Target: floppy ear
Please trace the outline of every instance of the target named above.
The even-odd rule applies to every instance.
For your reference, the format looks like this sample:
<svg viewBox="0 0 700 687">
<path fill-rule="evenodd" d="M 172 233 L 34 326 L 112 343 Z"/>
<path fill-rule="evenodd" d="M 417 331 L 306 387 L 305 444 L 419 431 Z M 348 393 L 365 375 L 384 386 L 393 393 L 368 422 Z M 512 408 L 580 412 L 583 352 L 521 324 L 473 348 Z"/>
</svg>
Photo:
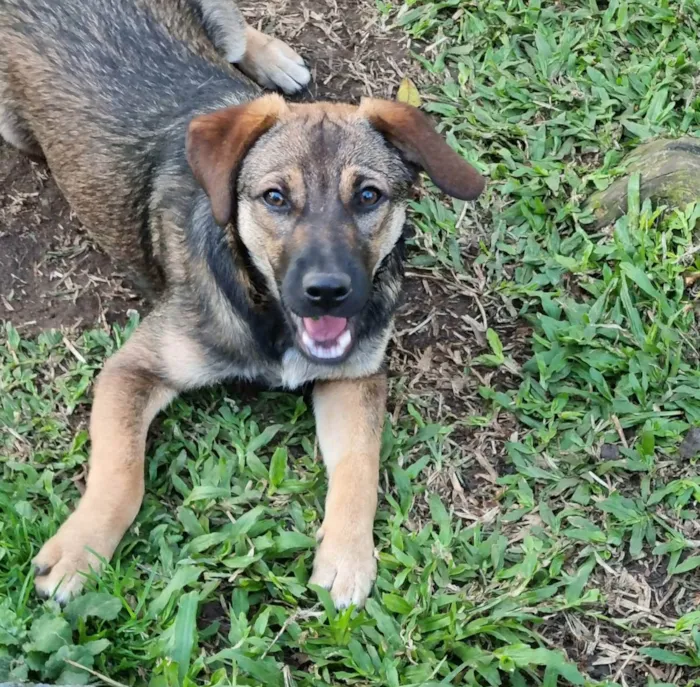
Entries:
<svg viewBox="0 0 700 687">
<path fill-rule="evenodd" d="M 367 118 L 373 127 L 385 136 L 389 142 L 401 151 L 407 160 L 419 166 L 442 191 L 456 198 L 464 200 L 475 200 L 485 188 L 485 180 L 478 171 L 457 154 L 435 130 L 429 119 L 416 108 L 399 102 L 367 98 L 363 98 L 359 108 L 359 115 Z"/>
<path fill-rule="evenodd" d="M 189 124 L 186 141 L 186 153 L 188 162 L 196 178 L 209 197 L 214 218 L 218 224 L 224 226 L 232 220 L 234 208 L 236 174 L 246 154 L 261 135 L 271 128 L 288 108 L 282 97 L 272 94 L 242 105 L 225 108 L 212 113 L 195 117 Z"/>
</svg>

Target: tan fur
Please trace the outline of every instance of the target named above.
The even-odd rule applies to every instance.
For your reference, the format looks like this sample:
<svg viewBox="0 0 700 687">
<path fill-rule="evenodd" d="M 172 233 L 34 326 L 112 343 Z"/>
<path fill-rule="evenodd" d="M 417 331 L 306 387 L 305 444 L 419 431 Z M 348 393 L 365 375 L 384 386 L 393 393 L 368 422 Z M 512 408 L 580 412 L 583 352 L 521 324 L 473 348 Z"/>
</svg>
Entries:
<svg viewBox="0 0 700 687">
<path fill-rule="evenodd" d="M 256 209 L 251 203 L 241 202 L 238 211 L 238 228 L 241 239 L 250 252 L 251 258 L 255 266 L 263 276 L 274 296 L 279 299 L 280 295 L 276 277 L 277 268 L 282 260 L 283 247 L 281 239 L 276 231 L 275 218 L 269 216 L 261 217 L 256 213 Z"/>
<path fill-rule="evenodd" d="M 371 243 L 372 259 L 374 263 L 373 274 L 385 258 L 391 251 L 401 235 L 406 221 L 406 208 L 401 205 L 396 205 L 388 209 L 381 226 L 381 230 L 376 232 L 373 236 Z"/>
<path fill-rule="evenodd" d="M 101 564 L 96 556 L 109 560 L 123 535 L 138 513 L 144 493 L 144 454 L 147 430 L 155 415 L 176 396 L 176 391 L 153 374 L 154 360 L 153 344 L 148 327 L 141 327 L 116 355 L 109 360 L 96 382 L 90 426 L 92 448 L 87 489 L 78 507 L 55 536 L 45 544 L 35 562 L 38 569 L 36 584 L 39 591 L 48 594 L 58 589 L 58 600 L 65 600 L 82 586 L 83 580 L 78 571 L 99 570 Z"/>
<path fill-rule="evenodd" d="M 319 533 L 320 546 L 315 561 L 311 582 L 331 589 L 332 597 L 343 606 L 362 603 L 368 594 L 376 574 L 376 560 L 374 554 L 373 525 L 377 502 L 380 445 L 386 399 L 386 379 L 382 374 L 366 379 L 319 383 L 314 390 L 314 405 L 319 443 L 329 477 L 329 484 L 324 521 Z"/>
<path fill-rule="evenodd" d="M 248 26 L 245 33 L 246 43 L 245 53 L 242 59 L 236 61 L 239 68 L 257 83 L 267 88 L 278 86 L 287 92 L 294 92 L 298 90 L 309 82 L 310 76 L 300 56 L 284 42 L 263 33 L 252 27 Z"/>
</svg>

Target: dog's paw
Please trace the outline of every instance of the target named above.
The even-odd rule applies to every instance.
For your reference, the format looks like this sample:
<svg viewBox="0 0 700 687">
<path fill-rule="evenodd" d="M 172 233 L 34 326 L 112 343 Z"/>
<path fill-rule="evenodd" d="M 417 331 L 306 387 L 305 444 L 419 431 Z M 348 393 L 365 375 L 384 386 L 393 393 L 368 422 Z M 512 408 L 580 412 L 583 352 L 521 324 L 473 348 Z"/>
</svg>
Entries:
<svg viewBox="0 0 700 687">
<path fill-rule="evenodd" d="M 278 88 L 288 94 L 294 94 L 303 89 L 310 81 L 311 75 L 301 56 L 283 41 L 268 36 L 266 41 L 258 44 L 252 49 L 248 51 L 238 65 L 244 72 L 264 88 L 273 89 Z"/>
<path fill-rule="evenodd" d="M 313 574 L 310 582 L 329 590 L 336 608 L 341 609 L 354 605 L 358 607 L 363 606 L 370 592 L 377 573 L 377 566 L 372 535 L 359 535 L 350 537 L 332 536 L 327 532 L 324 537 L 323 530 L 318 534 L 322 541 L 315 557 Z"/>
<path fill-rule="evenodd" d="M 68 521 L 57 534 L 46 542 L 33 562 L 35 569 L 35 586 L 38 594 L 43 597 L 52 597 L 61 604 L 65 604 L 82 590 L 85 580 L 85 574 L 90 571 L 99 572 L 102 562 L 90 551 L 97 549 L 87 536 L 73 529 Z"/>
</svg>

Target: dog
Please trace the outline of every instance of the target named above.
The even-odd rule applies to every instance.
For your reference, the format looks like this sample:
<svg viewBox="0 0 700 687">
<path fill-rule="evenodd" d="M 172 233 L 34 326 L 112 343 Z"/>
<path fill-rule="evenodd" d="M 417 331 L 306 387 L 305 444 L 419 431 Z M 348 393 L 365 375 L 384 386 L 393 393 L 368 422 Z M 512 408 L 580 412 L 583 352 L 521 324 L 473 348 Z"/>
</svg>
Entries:
<svg viewBox="0 0 700 687">
<path fill-rule="evenodd" d="M 153 308 L 96 378 L 90 423 L 91 453 L 86 490 L 76 509 L 34 558 L 37 591 L 63 602 L 81 590 L 86 572 L 110 558 L 139 511 L 144 493 L 144 457 L 148 427 L 158 412 L 181 392 L 236 378 L 292 389 L 311 383 L 318 440 L 330 483 L 310 582 L 328 588 L 337 608 L 364 603 L 376 576 L 373 524 L 377 503 L 380 442 L 387 392 L 384 357 L 401 288 L 407 201 L 420 169 L 442 190 L 459 199 L 476 199 L 484 189 L 484 178 L 448 146 L 421 111 L 397 102 L 363 98 L 360 104 L 294 104 L 277 94 L 263 94 L 259 85 L 299 91 L 308 81 L 308 70 L 291 48 L 246 26 L 231 0 L 0 0 L 0 132 L 7 142 L 45 159 L 69 204 L 98 243 L 119 263 L 129 267 L 153 299 Z"/>
</svg>

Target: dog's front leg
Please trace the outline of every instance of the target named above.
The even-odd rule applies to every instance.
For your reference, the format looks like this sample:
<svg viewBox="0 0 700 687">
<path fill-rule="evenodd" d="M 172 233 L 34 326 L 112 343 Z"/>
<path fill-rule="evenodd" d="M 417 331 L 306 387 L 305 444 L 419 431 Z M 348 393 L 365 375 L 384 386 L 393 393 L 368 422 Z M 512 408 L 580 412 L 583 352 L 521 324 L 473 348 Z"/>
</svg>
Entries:
<svg viewBox="0 0 700 687">
<path fill-rule="evenodd" d="M 135 518 L 140 508 L 144 492 L 144 453 L 148 427 L 158 411 L 172 400 L 177 393 L 161 378 L 157 327 L 153 318 L 147 318 L 121 350 L 109 359 L 96 381 L 90 425 L 92 448 L 87 488 L 77 508 L 60 529 L 43 547 L 35 559 L 37 591 L 44 595 L 55 594 L 55 598 L 62 603 L 79 591 L 84 581 L 84 573 L 90 569 L 99 570 L 100 563 L 93 553 L 109 560 L 125 532 Z"/>
<path fill-rule="evenodd" d="M 353 604 L 361 606 L 369 594 L 376 575 L 376 562 L 374 551 L 373 526 L 377 503 L 380 446 L 386 401 L 386 378 L 383 374 L 364 379 L 316 383 L 314 391 L 314 405 L 319 443 L 328 474 L 329 484 L 324 521 L 319 532 L 320 545 L 316 557 L 311 582 L 330 589 L 336 607 L 343 608 Z"/>
</svg>

